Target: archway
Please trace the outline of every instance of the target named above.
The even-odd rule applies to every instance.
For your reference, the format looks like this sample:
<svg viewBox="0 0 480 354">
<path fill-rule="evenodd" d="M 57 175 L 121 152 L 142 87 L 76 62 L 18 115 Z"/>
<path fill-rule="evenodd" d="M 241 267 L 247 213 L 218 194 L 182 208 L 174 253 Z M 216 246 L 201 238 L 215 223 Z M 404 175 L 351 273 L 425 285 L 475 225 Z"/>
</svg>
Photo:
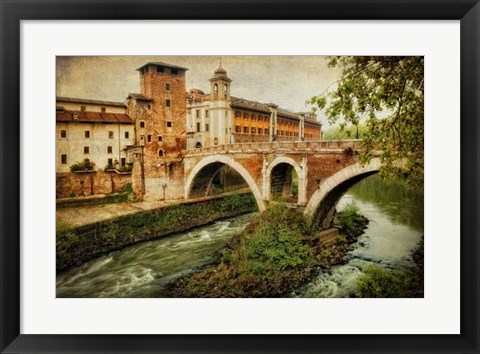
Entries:
<svg viewBox="0 0 480 354">
<path fill-rule="evenodd" d="M 187 199 L 200 196 L 206 196 L 211 188 L 214 180 L 225 166 L 229 166 L 230 169 L 235 171 L 241 176 L 252 192 L 256 200 L 260 212 L 263 212 L 266 208 L 257 185 L 247 170 L 239 163 L 230 157 L 223 155 L 215 155 L 211 156 L 207 156 L 197 163 L 190 173 L 185 184 L 185 198 Z"/>
<path fill-rule="evenodd" d="M 311 197 L 305 209 L 304 213 L 311 223 L 316 224 L 321 228 L 329 228 L 333 220 L 335 209 L 338 202 L 345 192 L 352 186 L 361 180 L 369 176 L 378 172 L 380 165 L 380 160 L 376 157 L 368 164 L 364 166 L 358 163 L 347 167 L 321 182 L 318 190 Z"/>
<path fill-rule="evenodd" d="M 295 201 L 298 205 L 306 205 L 306 190 L 305 177 L 306 171 L 291 158 L 282 156 L 277 158 L 269 164 L 264 179 L 264 195 L 267 200 L 276 200 L 280 194 L 280 198 L 288 201 L 288 195 L 292 200 L 292 195 L 296 196 Z"/>
</svg>

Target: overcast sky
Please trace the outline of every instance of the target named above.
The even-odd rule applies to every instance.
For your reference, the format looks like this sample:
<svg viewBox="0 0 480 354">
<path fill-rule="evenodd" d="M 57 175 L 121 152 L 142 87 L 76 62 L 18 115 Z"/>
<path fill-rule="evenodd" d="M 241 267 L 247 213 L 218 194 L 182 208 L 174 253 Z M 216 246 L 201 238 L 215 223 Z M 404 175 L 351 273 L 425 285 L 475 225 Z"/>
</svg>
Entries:
<svg viewBox="0 0 480 354">
<path fill-rule="evenodd" d="M 266 103 L 272 102 L 292 111 L 305 111 L 311 109 L 305 105 L 305 100 L 322 92 L 339 78 L 340 70 L 328 68 L 325 57 L 317 56 L 190 56 L 108 56 L 100 57 L 90 56 L 88 57 L 57 57 L 57 70 L 56 74 L 57 90 L 57 96 L 116 101 L 124 101 L 130 92 L 139 93 L 139 75 L 136 69 L 146 63 L 153 61 L 160 61 L 189 68 L 186 74 L 186 83 L 187 89 L 198 88 L 208 92 L 210 88 L 208 79 L 212 77 L 221 60 L 223 68 L 228 71 L 228 76 L 232 79 L 231 90 L 231 95 Z M 320 120 L 326 127 L 327 123 L 323 114 L 319 114 Z"/>
</svg>

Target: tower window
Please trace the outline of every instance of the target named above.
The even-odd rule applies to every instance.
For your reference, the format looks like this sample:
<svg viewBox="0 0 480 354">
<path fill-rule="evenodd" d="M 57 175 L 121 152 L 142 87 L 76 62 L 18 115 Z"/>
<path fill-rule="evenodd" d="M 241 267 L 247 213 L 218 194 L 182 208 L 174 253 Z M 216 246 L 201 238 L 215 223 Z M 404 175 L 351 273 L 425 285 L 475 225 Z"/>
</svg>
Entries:
<svg viewBox="0 0 480 354">
<path fill-rule="evenodd" d="M 158 136 L 158 138 L 157 138 L 159 142 L 162 142 L 163 140 L 162 136 Z"/>
<path fill-rule="evenodd" d="M 101 107 L 101 113 L 106 113 L 106 107 Z"/>
<path fill-rule="evenodd" d="M 172 122 L 171 121 L 167 121 L 166 124 L 167 127 L 170 128 L 172 127 Z"/>
<path fill-rule="evenodd" d="M 144 121 L 140 121 L 140 128 L 145 128 L 145 122 Z"/>
<path fill-rule="evenodd" d="M 218 94 L 218 85 L 216 84 L 214 84 L 214 94 Z"/>
<path fill-rule="evenodd" d="M 89 152 L 89 146 L 84 146 L 84 154 L 89 154 L 90 150 Z"/>
<path fill-rule="evenodd" d="M 107 153 L 111 154 L 112 152 L 113 154 L 113 150 L 112 146 L 108 146 L 107 149 Z"/>
<path fill-rule="evenodd" d="M 228 86 L 226 83 L 224 86 L 224 96 L 227 97 L 228 95 Z"/>
<path fill-rule="evenodd" d="M 165 156 L 164 155 L 164 152 L 161 148 L 158 152 L 158 156 L 161 157 Z"/>
<path fill-rule="evenodd" d="M 90 131 L 85 131 L 85 138 L 88 138 L 86 139 L 90 138 Z"/>
<path fill-rule="evenodd" d="M 63 164 L 67 164 L 67 154 L 61 154 L 61 163 Z"/>
<path fill-rule="evenodd" d="M 152 141 L 152 135 L 147 135 L 147 141 L 150 142 Z"/>
<path fill-rule="evenodd" d="M 65 138 L 67 137 L 67 133 L 66 130 L 61 130 L 60 133 L 61 138 Z"/>
<path fill-rule="evenodd" d="M 172 67 L 171 72 L 173 75 L 178 75 L 178 71 L 179 72 L 177 68 L 173 68 Z"/>
<path fill-rule="evenodd" d="M 113 131 L 109 131 L 108 133 L 109 139 L 113 139 L 114 137 L 114 132 Z"/>
<path fill-rule="evenodd" d="M 171 105 L 170 99 L 166 99 L 165 102 L 165 106 L 169 108 Z"/>
<path fill-rule="evenodd" d="M 127 131 L 125 131 L 125 136 L 124 134 L 125 138 L 125 139 L 129 139 L 129 132 Z"/>
<path fill-rule="evenodd" d="M 165 91 L 169 91 L 168 92 L 171 90 L 171 86 L 170 83 L 165 83 Z"/>
</svg>

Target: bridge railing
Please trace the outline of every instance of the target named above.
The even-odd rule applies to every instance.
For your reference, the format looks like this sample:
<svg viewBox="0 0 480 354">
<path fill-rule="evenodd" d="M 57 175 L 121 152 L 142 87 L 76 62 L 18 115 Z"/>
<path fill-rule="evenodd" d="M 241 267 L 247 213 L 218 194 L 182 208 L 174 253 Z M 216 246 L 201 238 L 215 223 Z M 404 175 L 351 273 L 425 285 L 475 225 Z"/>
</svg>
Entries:
<svg viewBox="0 0 480 354">
<path fill-rule="evenodd" d="M 361 140 L 333 140 L 311 141 L 292 141 L 270 142 L 260 142 L 238 143 L 229 144 L 184 150 L 184 155 L 212 154 L 222 152 L 235 152 L 246 151 L 251 152 L 255 151 L 262 152 L 266 152 L 276 150 L 326 150 L 345 149 L 350 148 L 357 151 L 361 146 Z"/>
</svg>

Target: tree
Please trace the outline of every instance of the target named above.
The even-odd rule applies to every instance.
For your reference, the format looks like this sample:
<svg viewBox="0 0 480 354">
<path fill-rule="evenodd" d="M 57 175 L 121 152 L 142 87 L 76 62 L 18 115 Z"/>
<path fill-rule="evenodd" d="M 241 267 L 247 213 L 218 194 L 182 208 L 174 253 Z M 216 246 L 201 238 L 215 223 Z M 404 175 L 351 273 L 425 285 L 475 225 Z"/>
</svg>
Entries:
<svg viewBox="0 0 480 354">
<path fill-rule="evenodd" d="M 414 184 L 423 184 L 424 153 L 424 57 L 403 56 L 387 57 L 329 57 L 329 67 L 341 66 L 343 70 L 341 78 L 336 82 L 336 86 L 333 90 L 327 89 L 323 94 L 311 98 L 308 102 L 312 105 L 314 110 L 323 109 L 331 125 L 339 121 L 341 128 L 358 125 L 361 121 L 367 128 L 362 137 L 364 148 L 360 154 L 361 163 L 368 163 L 376 151 L 382 151 L 382 168 L 380 172 L 383 177 L 404 176 L 410 182 Z"/>
</svg>

